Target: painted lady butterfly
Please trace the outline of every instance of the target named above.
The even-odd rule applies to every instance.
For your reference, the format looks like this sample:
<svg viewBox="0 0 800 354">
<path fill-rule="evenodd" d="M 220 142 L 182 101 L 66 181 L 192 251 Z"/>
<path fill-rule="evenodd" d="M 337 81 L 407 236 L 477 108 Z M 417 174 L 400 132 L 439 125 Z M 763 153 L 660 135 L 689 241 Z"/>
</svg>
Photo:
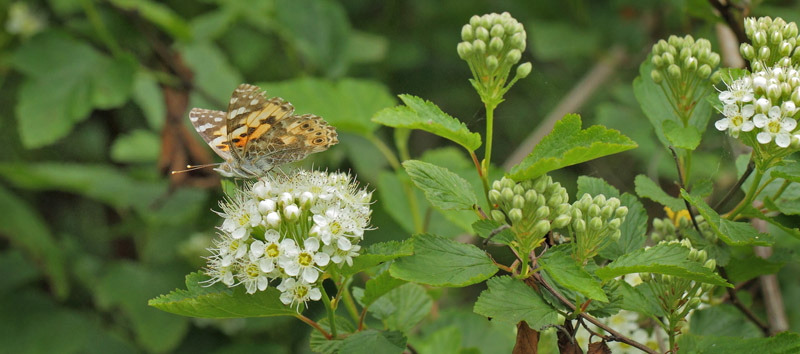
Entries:
<svg viewBox="0 0 800 354">
<path fill-rule="evenodd" d="M 268 99 L 259 87 L 248 84 L 241 84 L 232 94 L 227 112 L 195 108 L 190 111 L 190 121 L 200 135 L 218 155 L 226 160 L 214 169 L 225 177 L 255 178 L 262 176 L 275 167 L 284 164 L 303 159 L 309 154 L 323 151 L 338 143 L 337 131 L 320 117 L 312 114 L 294 115 L 294 107 L 288 102 L 278 97 Z"/>
</svg>

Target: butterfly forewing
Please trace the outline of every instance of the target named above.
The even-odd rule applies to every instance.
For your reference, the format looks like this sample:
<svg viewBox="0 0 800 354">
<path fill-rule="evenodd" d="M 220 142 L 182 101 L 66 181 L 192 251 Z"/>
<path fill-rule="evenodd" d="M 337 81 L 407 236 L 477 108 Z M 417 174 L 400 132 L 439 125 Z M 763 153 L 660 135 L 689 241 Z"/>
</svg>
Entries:
<svg viewBox="0 0 800 354">
<path fill-rule="evenodd" d="M 227 143 L 228 139 L 226 121 L 227 113 L 221 111 L 193 108 L 189 115 L 190 121 L 198 133 L 209 146 L 221 157 L 226 160 L 230 158 L 230 149 Z"/>
</svg>

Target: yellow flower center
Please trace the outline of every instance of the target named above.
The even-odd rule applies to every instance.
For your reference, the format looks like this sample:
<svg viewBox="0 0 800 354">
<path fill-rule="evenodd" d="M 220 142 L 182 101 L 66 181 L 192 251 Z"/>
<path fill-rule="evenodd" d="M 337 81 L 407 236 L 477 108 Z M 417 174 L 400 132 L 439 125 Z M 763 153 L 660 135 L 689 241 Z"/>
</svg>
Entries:
<svg viewBox="0 0 800 354">
<path fill-rule="evenodd" d="M 781 126 L 780 122 L 777 120 L 773 120 L 768 123 L 768 130 L 772 133 L 776 133 L 780 132 Z"/>
<path fill-rule="evenodd" d="M 257 265 L 252 263 L 247 266 L 245 270 L 249 278 L 254 278 L 258 277 L 260 273 L 259 269 Z"/>
<path fill-rule="evenodd" d="M 301 253 L 300 253 L 298 261 L 300 265 L 308 267 L 312 262 L 313 258 L 309 253 L 305 252 Z"/>
<path fill-rule="evenodd" d="M 731 118 L 731 122 L 732 122 L 734 126 L 741 126 L 744 120 L 744 118 L 740 114 Z"/>
<path fill-rule="evenodd" d="M 304 286 L 301 286 L 297 287 L 295 292 L 298 298 L 305 298 L 309 291 L 308 287 Z"/>
<path fill-rule="evenodd" d="M 241 245 L 241 240 L 236 239 L 238 240 L 233 240 L 230 244 L 229 248 L 231 252 L 235 252 Z"/>
<path fill-rule="evenodd" d="M 278 245 L 273 243 L 268 246 L 267 247 L 265 251 L 266 255 L 271 258 L 275 258 L 279 256 L 280 252 Z"/>
<path fill-rule="evenodd" d="M 250 218 L 249 214 L 245 213 L 240 216 L 238 220 L 239 224 L 239 226 L 241 226 L 245 225 L 250 222 Z"/>
<path fill-rule="evenodd" d="M 331 225 L 330 227 L 331 233 L 335 235 L 339 234 L 342 228 L 340 224 L 338 222 L 334 221 Z"/>
</svg>

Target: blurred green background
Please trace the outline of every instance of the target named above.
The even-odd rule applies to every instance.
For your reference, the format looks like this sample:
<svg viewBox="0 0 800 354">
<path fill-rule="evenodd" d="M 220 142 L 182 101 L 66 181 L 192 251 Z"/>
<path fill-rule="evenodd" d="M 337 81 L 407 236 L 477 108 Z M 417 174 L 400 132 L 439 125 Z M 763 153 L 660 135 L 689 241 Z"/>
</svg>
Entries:
<svg viewBox="0 0 800 354">
<path fill-rule="evenodd" d="M 378 229 L 367 233 L 363 244 L 408 237 L 415 229 L 401 186 L 406 176 L 393 170 L 385 154 L 396 155 L 393 132 L 369 121 L 375 111 L 398 104 L 395 94 L 407 93 L 429 99 L 479 133 L 485 131 L 485 112 L 469 81 L 469 68 L 455 54 L 461 27 L 474 14 L 508 11 L 526 27 L 529 43 L 522 60 L 533 62 L 533 73 L 514 87 L 497 110 L 494 155 L 498 165 L 513 155 L 527 137 L 550 130 L 539 125 L 560 104 L 583 115 L 584 124 L 603 124 L 621 131 L 639 144 L 638 149 L 553 173 L 574 194 L 576 177 L 583 174 L 604 178 L 623 191 L 632 191 L 634 177 L 643 172 L 675 191 L 673 161 L 657 140 L 633 95 L 631 83 L 653 42 L 674 33 L 709 38 L 718 52 L 717 18 L 708 2 L 697 0 L 524 1 L 208 0 L 199 1 L 111 0 L 0 1 L 0 143 L 0 301 L 0 353 L 132 353 L 137 352 L 282 353 L 309 352 L 309 327 L 291 318 L 209 320 L 182 318 L 146 306 L 148 299 L 182 286 L 184 275 L 200 268 L 220 219 L 211 211 L 222 196 L 219 177 L 210 169 L 170 176 L 169 171 L 218 160 L 190 126 L 186 115 L 191 107 L 223 109 L 233 89 L 242 82 L 255 83 L 293 103 L 299 113 L 318 113 L 338 128 L 340 144 L 301 163 L 307 167 L 349 170 L 377 191 L 372 224 Z M 409 342 L 431 353 L 447 337 L 486 353 L 509 352 L 515 337 L 510 327 L 488 322 L 470 311 L 481 286 L 464 289 L 432 290 L 417 306 L 433 309 L 415 329 Z M 722 192 L 736 181 L 732 160 L 738 149 L 714 129 L 709 129 L 696 159 L 696 178 L 713 178 Z M 422 132 L 411 134 L 408 156 L 438 163 L 467 176 L 479 188 L 472 163 L 464 153 L 438 137 Z M 469 242 L 469 224 L 454 215 L 431 210 L 420 193 L 425 230 Z M 796 1 L 754 2 L 753 15 L 780 15 L 790 22 L 800 18 Z M 800 285 L 787 268 L 780 274 L 786 300 L 800 297 Z M 325 313 L 317 303 L 309 311 L 312 319 Z M 645 201 L 651 216 L 664 215 L 655 205 Z M 800 316 L 800 308 L 789 306 L 790 321 Z M 584 87 L 585 101 L 573 89 Z"/>
</svg>

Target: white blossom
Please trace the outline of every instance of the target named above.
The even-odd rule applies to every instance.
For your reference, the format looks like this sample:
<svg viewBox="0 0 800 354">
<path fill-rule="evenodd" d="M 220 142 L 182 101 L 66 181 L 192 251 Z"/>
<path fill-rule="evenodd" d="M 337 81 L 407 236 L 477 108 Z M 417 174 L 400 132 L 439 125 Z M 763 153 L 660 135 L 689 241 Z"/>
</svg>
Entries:
<svg viewBox="0 0 800 354">
<path fill-rule="evenodd" d="M 740 108 L 738 104 L 728 104 L 724 106 L 723 112 L 724 118 L 715 122 L 715 126 L 718 130 L 723 131 L 727 130 L 730 135 L 735 138 L 739 136 L 740 131 L 748 132 L 754 129 L 754 122 L 749 118 L 753 117 L 755 110 L 754 106 L 750 104 L 745 105 Z"/>
<path fill-rule="evenodd" d="M 767 115 L 760 113 L 754 116 L 753 119 L 755 126 L 763 130 L 757 134 L 757 141 L 762 144 L 767 144 L 774 140 L 779 147 L 785 148 L 789 146 L 791 142 L 791 133 L 797 127 L 797 122 L 792 118 L 784 117 L 781 108 L 777 106 L 773 106 L 769 110 Z"/>
<path fill-rule="evenodd" d="M 280 299 L 283 304 L 293 306 L 296 304 L 298 310 L 301 303 L 305 305 L 308 300 L 318 301 L 322 295 L 320 290 L 312 285 L 303 281 L 299 281 L 293 278 L 285 278 L 277 288 L 281 292 Z"/>
</svg>

